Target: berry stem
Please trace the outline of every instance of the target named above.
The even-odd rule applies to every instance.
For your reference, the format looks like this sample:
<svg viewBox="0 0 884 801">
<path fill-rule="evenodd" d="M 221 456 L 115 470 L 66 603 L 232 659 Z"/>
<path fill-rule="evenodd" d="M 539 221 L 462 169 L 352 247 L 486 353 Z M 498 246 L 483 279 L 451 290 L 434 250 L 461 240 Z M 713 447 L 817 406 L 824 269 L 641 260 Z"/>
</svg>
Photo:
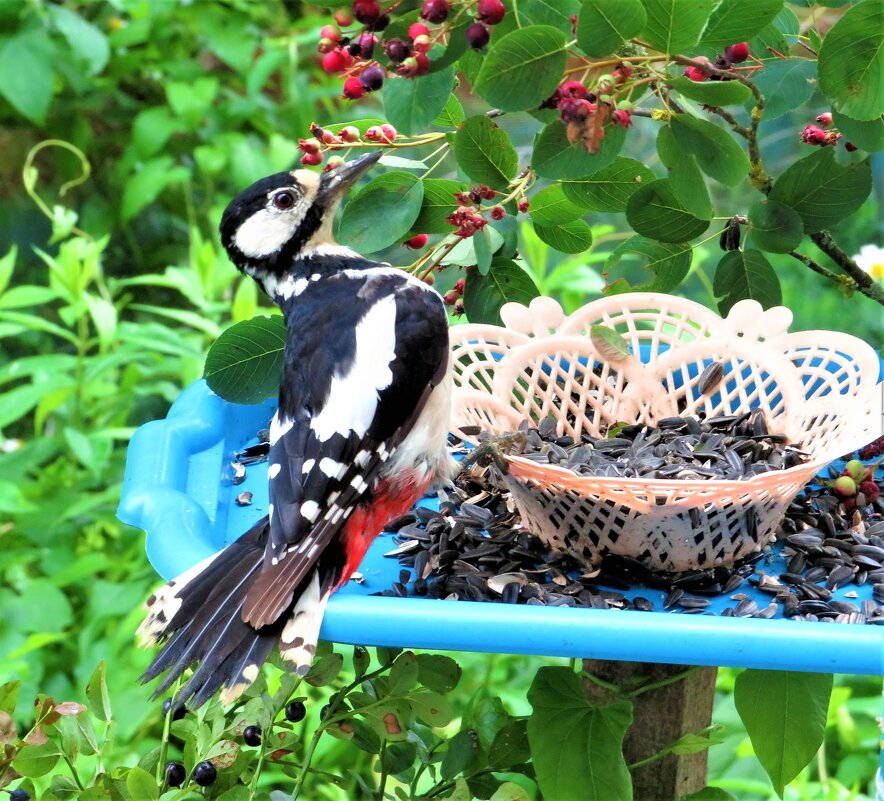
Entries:
<svg viewBox="0 0 884 801">
<path fill-rule="evenodd" d="M 169 741 L 171 725 L 174 714 L 172 708 L 170 708 L 164 719 L 163 732 L 160 747 L 160 753 L 155 773 L 155 777 L 158 784 L 162 786 L 165 781 L 164 767 L 165 767 Z M 177 696 L 180 687 L 181 679 L 179 678 L 175 684 L 172 696 L 174 707 L 174 700 Z"/>
</svg>

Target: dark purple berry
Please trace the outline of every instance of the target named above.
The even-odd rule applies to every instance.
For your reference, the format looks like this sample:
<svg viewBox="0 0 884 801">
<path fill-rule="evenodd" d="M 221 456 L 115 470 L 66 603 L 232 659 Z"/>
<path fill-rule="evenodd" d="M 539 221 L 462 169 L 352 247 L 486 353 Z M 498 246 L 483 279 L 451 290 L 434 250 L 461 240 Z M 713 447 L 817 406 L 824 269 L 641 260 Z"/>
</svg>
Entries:
<svg viewBox="0 0 884 801">
<path fill-rule="evenodd" d="M 208 761 L 203 761 L 196 765 L 193 772 L 193 781 L 198 785 L 203 787 L 208 786 L 214 783 L 217 777 L 217 771 L 214 765 Z"/>
<path fill-rule="evenodd" d="M 19 788 L 10 792 L 10 801 L 30 801 L 31 796 L 28 791 L 22 788 Z"/>
<path fill-rule="evenodd" d="M 364 70 L 359 77 L 360 82 L 365 89 L 370 92 L 379 90 L 382 86 L 384 81 L 384 72 L 379 66 L 372 66 Z"/>
<path fill-rule="evenodd" d="M 348 52 L 355 57 L 360 55 L 362 49 L 361 45 L 357 42 L 351 42 L 347 47 Z"/>
<path fill-rule="evenodd" d="M 468 42 L 473 49 L 480 50 L 484 48 L 488 43 L 490 39 L 490 34 L 486 26 L 479 22 L 470 25 L 466 30 L 465 35 Z"/>
<path fill-rule="evenodd" d="M 364 25 L 372 25 L 377 22 L 381 15 L 381 10 L 379 4 L 374 0 L 355 0 L 352 7 L 352 13 L 357 20 Z"/>
<path fill-rule="evenodd" d="M 391 20 L 388 14 L 382 14 L 375 22 L 372 26 L 372 29 L 377 32 L 380 32 L 386 29 L 390 25 Z"/>
<path fill-rule="evenodd" d="M 257 747 L 261 744 L 261 738 L 262 734 L 260 726 L 250 725 L 243 730 L 243 740 L 246 745 Z"/>
<path fill-rule="evenodd" d="M 182 785 L 186 778 L 186 771 L 182 763 L 175 761 L 167 762 L 164 771 L 166 783 L 169 787 L 178 787 Z"/>
<path fill-rule="evenodd" d="M 186 710 L 183 706 L 179 706 L 174 709 L 172 720 L 175 721 L 182 719 L 186 715 Z M 167 698 L 163 701 L 162 708 L 162 715 L 165 717 L 169 712 L 172 707 L 173 702 L 171 698 Z"/>
<path fill-rule="evenodd" d="M 304 719 L 306 712 L 305 704 L 299 701 L 294 701 L 287 705 L 284 712 L 286 719 L 291 722 L 298 722 Z"/>
<path fill-rule="evenodd" d="M 402 62 L 411 54 L 411 46 L 402 39 L 391 39 L 385 43 L 385 50 L 387 55 L 391 61 L 398 64 Z"/>
<path fill-rule="evenodd" d="M 445 21 L 449 15 L 450 7 L 449 0 L 424 0 L 421 12 L 421 17 L 431 23 L 435 24 L 439 24 Z"/>
</svg>

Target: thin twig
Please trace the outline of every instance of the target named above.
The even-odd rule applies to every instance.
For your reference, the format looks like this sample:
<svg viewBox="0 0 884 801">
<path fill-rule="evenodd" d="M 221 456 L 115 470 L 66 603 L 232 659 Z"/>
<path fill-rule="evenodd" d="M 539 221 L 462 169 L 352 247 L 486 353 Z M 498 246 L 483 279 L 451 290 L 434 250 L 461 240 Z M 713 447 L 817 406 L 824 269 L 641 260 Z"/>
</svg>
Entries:
<svg viewBox="0 0 884 801">
<path fill-rule="evenodd" d="M 843 270 L 854 282 L 858 291 L 884 305 L 884 289 L 850 257 L 835 243 L 828 231 L 822 230 L 810 235 L 811 240 Z"/>
</svg>

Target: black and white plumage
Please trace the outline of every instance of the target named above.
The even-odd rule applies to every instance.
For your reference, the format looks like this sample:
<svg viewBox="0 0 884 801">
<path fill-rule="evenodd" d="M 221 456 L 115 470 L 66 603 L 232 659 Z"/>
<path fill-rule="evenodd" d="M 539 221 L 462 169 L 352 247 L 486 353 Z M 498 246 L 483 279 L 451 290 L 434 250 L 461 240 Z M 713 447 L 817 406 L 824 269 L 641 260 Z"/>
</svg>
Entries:
<svg viewBox="0 0 884 801">
<path fill-rule="evenodd" d="M 326 600 L 348 578 L 383 525 L 408 510 L 430 485 L 447 482 L 455 466 L 446 448 L 450 400 L 447 320 L 442 300 L 434 290 L 406 273 L 364 258 L 332 242 L 330 225 L 340 196 L 378 157 L 373 154 L 322 176 L 309 172 L 281 173 L 259 181 L 231 202 L 221 223 L 222 240 L 236 266 L 259 282 L 283 310 L 288 330 L 278 408 L 270 427 L 269 515 L 228 548 L 169 583 L 148 600 L 149 614 L 140 631 L 145 641 L 166 643 L 143 678 L 150 679 L 168 671 L 157 693 L 165 691 L 191 664 L 200 663 L 175 702 L 200 705 L 223 687 L 222 701 L 232 701 L 257 677 L 260 666 L 277 642 L 284 659 L 301 675 L 310 668 Z"/>
</svg>

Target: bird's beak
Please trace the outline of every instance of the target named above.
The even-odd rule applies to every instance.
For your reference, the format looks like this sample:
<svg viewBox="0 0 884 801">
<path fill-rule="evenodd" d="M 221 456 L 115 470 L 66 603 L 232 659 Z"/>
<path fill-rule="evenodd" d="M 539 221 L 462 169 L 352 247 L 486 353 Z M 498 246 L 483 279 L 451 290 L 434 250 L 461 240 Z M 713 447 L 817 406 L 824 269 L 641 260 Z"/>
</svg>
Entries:
<svg viewBox="0 0 884 801">
<path fill-rule="evenodd" d="M 331 202 L 341 197 L 364 174 L 381 158 L 382 152 L 378 150 L 369 153 L 357 159 L 348 162 L 336 169 L 321 174 L 317 199 L 327 206 Z"/>
</svg>

